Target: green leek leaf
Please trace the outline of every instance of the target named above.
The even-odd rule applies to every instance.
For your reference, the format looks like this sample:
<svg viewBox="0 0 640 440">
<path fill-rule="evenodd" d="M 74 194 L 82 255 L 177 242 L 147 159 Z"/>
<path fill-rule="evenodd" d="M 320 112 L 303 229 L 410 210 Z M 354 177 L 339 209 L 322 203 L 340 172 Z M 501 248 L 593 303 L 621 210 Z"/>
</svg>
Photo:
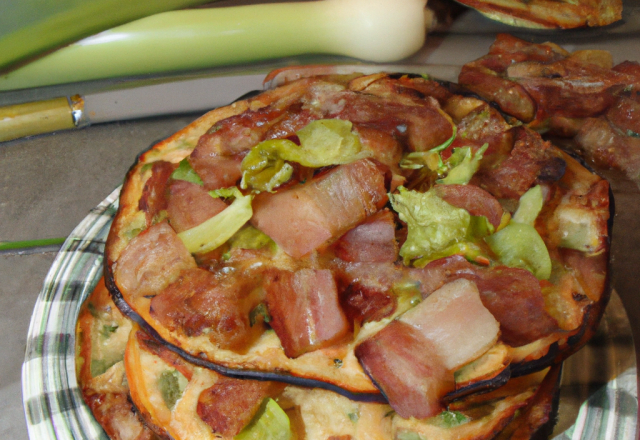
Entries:
<svg viewBox="0 0 640 440">
<path fill-rule="evenodd" d="M 428 418 L 428 423 L 441 427 L 446 428 L 453 428 L 467 423 L 472 420 L 467 416 L 460 412 L 456 411 L 444 411 L 439 414 L 429 419 Z"/>
<path fill-rule="evenodd" d="M 450 168 L 445 178 L 437 180 L 437 183 L 444 184 L 467 184 L 471 179 L 477 170 L 485 152 L 489 145 L 485 143 L 474 155 L 471 147 L 456 148 L 448 161 L 447 161 Z"/>
<path fill-rule="evenodd" d="M 231 248 L 246 249 L 261 249 L 268 246 L 272 247 L 276 246 L 275 242 L 267 235 L 263 232 L 249 225 L 239 230 L 229 241 Z"/>
<path fill-rule="evenodd" d="M 437 196 L 433 190 L 423 193 L 407 190 L 403 187 L 398 187 L 399 194 L 388 194 L 393 208 L 399 215 L 400 219 L 408 224 L 408 234 L 407 239 L 400 250 L 400 254 L 404 259 L 405 264 L 416 258 L 426 258 L 435 253 L 442 251 L 457 242 L 465 240 L 471 219 L 469 214 L 466 210 L 452 206 Z"/>
<path fill-rule="evenodd" d="M 537 217 L 541 210 L 543 205 L 543 196 L 541 187 L 538 185 L 529 190 L 520 197 L 518 208 L 512 217 L 512 221 L 533 226 Z"/>
<path fill-rule="evenodd" d="M 157 385 L 161 393 L 161 395 L 166 406 L 171 410 L 182 395 L 188 383 L 186 377 L 176 370 L 167 370 L 162 372 L 157 381 Z"/>
<path fill-rule="evenodd" d="M 284 161 L 295 162 L 307 167 L 317 168 L 325 166 L 349 163 L 364 156 L 361 152 L 362 147 L 358 135 L 352 132 L 352 125 L 349 121 L 333 119 L 313 121 L 296 133 L 301 142 L 299 146 L 290 140 L 282 139 L 276 139 L 264 141 L 253 147 L 242 162 L 243 175 L 241 185 L 243 189 L 250 187 L 259 191 L 270 191 L 289 180 L 292 175 L 293 167 Z"/>
<path fill-rule="evenodd" d="M 292 437 L 289 418 L 279 405 L 272 398 L 266 398 L 261 408 L 253 419 L 239 434 L 234 437 L 235 440 L 288 440 Z"/>
<path fill-rule="evenodd" d="M 200 177 L 192 167 L 190 163 L 186 157 L 179 164 L 178 168 L 174 170 L 171 176 L 174 180 L 182 180 L 186 181 L 202 186 L 203 182 Z"/>
<path fill-rule="evenodd" d="M 490 248 L 499 258 L 503 263 L 509 266 L 528 270 L 534 274 L 538 279 L 549 279 L 552 265 L 549 253 L 544 242 L 534 227 L 530 225 L 516 222 L 512 222 L 501 230 L 485 239 Z"/>
<path fill-rule="evenodd" d="M 215 249 L 224 243 L 230 238 L 250 219 L 253 214 L 251 203 L 253 196 L 251 195 L 243 196 L 238 190 L 238 194 L 232 204 L 221 212 L 197 226 L 179 233 L 178 236 L 182 241 L 190 253 L 204 253 Z"/>
</svg>

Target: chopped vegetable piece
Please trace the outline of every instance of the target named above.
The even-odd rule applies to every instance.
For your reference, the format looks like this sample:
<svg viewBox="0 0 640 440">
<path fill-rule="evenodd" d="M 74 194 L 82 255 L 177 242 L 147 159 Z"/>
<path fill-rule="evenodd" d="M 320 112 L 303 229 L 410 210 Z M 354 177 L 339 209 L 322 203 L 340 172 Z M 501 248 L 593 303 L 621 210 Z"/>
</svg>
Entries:
<svg viewBox="0 0 640 440">
<path fill-rule="evenodd" d="M 485 143 L 474 155 L 471 147 L 466 147 L 454 149 L 453 153 L 449 159 L 444 164 L 450 169 L 444 178 L 438 180 L 437 183 L 446 184 L 467 184 L 471 179 L 477 170 L 485 152 L 489 145 Z"/>
<path fill-rule="evenodd" d="M 185 376 L 176 370 L 168 370 L 163 372 L 157 380 L 157 384 L 166 405 L 169 409 L 173 409 L 177 401 L 181 397 L 188 382 Z"/>
<path fill-rule="evenodd" d="M 399 194 L 389 194 L 393 209 L 399 214 L 401 220 L 408 224 L 408 234 L 407 239 L 400 250 L 400 255 L 404 258 L 405 264 L 414 259 L 427 257 L 434 253 L 442 251 L 459 241 L 464 241 L 468 231 L 471 216 L 466 210 L 452 206 L 439 198 L 433 190 L 423 193 L 407 190 L 403 187 L 399 187 Z"/>
<path fill-rule="evenodd" d="M 102 359 L 91 359 L 90 371 L 92 377 L 97 377 L 105 373 L 110 368 L 118 362 L 122 360 L 122 359 L 113 360 L 109 361 Z"/>
<path fill-rule="evenodd" d="M 215 249 L 224 243 L 230 238 L 252 217 L 253 213 L 251 203 L 253 196 L 251 195 L 244 196 L 238 191 L 235 199 L 231 205 L 215 216 L 195 227 L 179 233 L 178 236 L 182 241 L 187 249 L 192 253 L 204 253 Z"/>
<path fill-rule="evenodd" d="M 362 148 L 358 135 L 351 131 L 353 125 L 349 121 L 333 119 L 313 121 L 296 133 L 300 141 L 300 145 L 286 139 L 274 139 L 264 141 L 253 147 L 242 163 L 243 176 L 241 185 L 242 189 L 250 187 L 260 191 L 270 191 L 290 179 L 294 168 L 284 161 L 296 162 L 306 167 L 317 168 L 325 166 L 350 163 L 367 155 L 361 152 Z"/>
<path fill-rule="evenodd" d="M 551 274 L 551 260 L 546 245 L 534 227 L 530 225 L 516 222 L 511 222 L 508 226 L 494 234 L 485 238 L 486 243 L 490 246 L 491 250 L 497 255 L 504 264 L 513 267 L 526 269 L 533 273 L 537 278 L 547 280 Z"/>
<path fill-rule="evenodd" d="M 214 190 L 208 192 L 211 197 L 218 198 L 236 198 L 243 197 L 243 195 L 237 187 L 231 187 L 227 188 L 221 188 Z"/>
<path fill-rule="evenodd" d="M 436 171 L 443 163 L 439 153 L 449 147 L 455 139 L 457 134 L 457 127 L 451 120 L 452 126 L 452 136 L 442 144 L 427 151 L 413 152 L 406 155 L 402 160 L 399 165 L 401 168 L 410 169 L 419 169 L 426 165 L 431 170 Z M 447 114 L 447 119 L 450 119 Z"/>
<path fill-rule="evenodd" d="M 289 418 L 279 405 L 273 399 L 267 398 L 261 409 L 254 418 L 239 434 L 235 436 L 235 440 L 288 440 L 292 437 Z"/>
<path fill-rule="evenodd" d="M 104 324 L 102 330 L 101 335 L 104 339 L 109 338 L 111 334 L 115 332 L 118 328 L 119 327 L 116 323 L 109 325 Z"/>
<path fill-rule="evenodd" d="M 533 226 L 537 217 L 541 210 L 543 205 L 543 196 L 541 187 L 538 185 L 529 190 L 520 197 L 519 205 L 517 210 L 512 218 L 512 221 Z"/>
<path fill-rule="evenodd" d="M 479 246 L 472 242 L 457 242 L 450 246 L 439 252 L 433 253 L 426 257 L 419 258 L 413 262 L 413 266 L 420 268 L 425 266 L 432 261 L 448 257 L 454 255 L 460 255 L 465 257 L 469 261 L 486 266 L 489 262 L 486 252 Z"/>
<path fill-rule="evenodd" d="M 244 190 L 249 187 L 259 191 L 273 191 L 273 189 L 289 180 L 293 172 L 293 168 L 285 162 L 283 156 L 287 156 L 287 151 L 292 149 L 299 148 L 294 142 L 284 139 L 272 139 L 260 143 L 251 149 L 247 156 L 243 159 L 241 167 L 243 173 L 242 176 L 241 186 Z"/>
<path fill-rule="evenodd" d="M 467 423 L 472 420 L 467 416 L 460 412 L 456 411 L 443 411 L 443 412 L 434 417 L 429 419 L 428 423 L 441 427 L 446 428 L 453 428 L 463 424 Z"/>
<path fill-rule="evenodd" d="M 261 249 L 268 246 L 273 247 L 277 246 L 271 238 L 261 231 L 249 225 L 248 225 L 237 232 L 234 236 L 230 238 L 229 243 L 232 248 L 245 249 Z"/>
<path fill-rule="evenodd" d="M 492 251 L 497 254 L 501 261 L 508 266 L 530 270 L 538 279 L 549 279 L 551 272 L 551 260 L 546 245 L 533 225 L 542 207 L 543 199 L 541 187 L 539 185 L 530 189 L 521 196 L 518 208 L 509 224 L 495 234 L 485 238 Z"/>
<path fill-rule="evenodd" d="M 199 185 L 203 186 L 203 181 L 193 168 L 189 162 L 188 158 L 184 158 L 179 164 L 178 168 L 171 174 L 171 178 L 175 180 L 183 180 Z"/>
<path fill-rule="evenodd" d="M 358 135 L 352 132 L 352 125 L 350 121 L 334 119 L 313 121 L 296 133 L 300 141 L 300 148 L 290 151 L 286 159 L 297 162 L 304 166 L 316 168 L 331 165 L 348 163 L 360 158 L 361 145 Z"/>
<path fill-rule="evenodd" d="M 251 327 L 252 327 L 261 321 L 265 323 L 269 323 L 271 321 L 271 317 L 268 311 L 267 307 L 264 303 L 260 303 L 255 307 L 251 310 L 249 317 L 249 322 Z"/>
</svg>

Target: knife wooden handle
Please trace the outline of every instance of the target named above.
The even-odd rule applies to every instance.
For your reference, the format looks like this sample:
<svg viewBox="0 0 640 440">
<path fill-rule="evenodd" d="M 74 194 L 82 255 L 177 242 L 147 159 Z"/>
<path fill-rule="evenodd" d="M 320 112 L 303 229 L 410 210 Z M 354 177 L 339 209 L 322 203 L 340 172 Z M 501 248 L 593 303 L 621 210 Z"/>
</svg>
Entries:
<svg viewBox="0 0 640 440">
<path fill-rule="evenodd" d="M 0 108 L 0 142 L 16 139 L 21 137 L 57 131 L 66 129 L 75 128 L 77 124 L 73 100 L 66 97 L 62 97 L 49 100 L 19 104 Z"/>
</svg>

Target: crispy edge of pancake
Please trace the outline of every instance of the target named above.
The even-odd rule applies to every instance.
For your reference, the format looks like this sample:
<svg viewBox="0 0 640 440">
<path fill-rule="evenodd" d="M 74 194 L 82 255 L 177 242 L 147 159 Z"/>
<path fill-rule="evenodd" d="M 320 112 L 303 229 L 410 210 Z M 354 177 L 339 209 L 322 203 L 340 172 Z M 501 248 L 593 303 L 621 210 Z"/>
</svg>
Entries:
<svg viewBox="0 0 640 440">
<path fill-rule="evenodd" d="M 335 438 L 342 438 L 354 440 L 380 440 L 396 438 L 401 434 L 416 433 L 431 438 L 465 440 L 490 439 L 515 420 L 519 413 L 537 411 L 533 404 L 539 404 L 542 391 L 549 394 L 549 398 L 553 398 L 557 389 L 543 386 L 547 381 L 547 370 L 529 376 L 513 379 L 504 387 L 483 396 L 474 396 L 454 403 L 457 412 L 471 418 L 465 423 L 448 425 L 444 416 L 437 416 L 426 420 L 402 419 L 385 404 L 355 402 L 327 390 L 309 389 L 289 385 L 275 399 L 290 417 L 293 439 L 321 440 Z M 177 440 L 186 440 L 196 434 L 203 439 L 224 438 L 209 431 L 197 414 L 195 408 L 199 393 L 215 383 L 220 376 L 216 373 L 187 363 L 180 359 L 170 360 L 177 356 L 159 344 L 154 354 L 140 343 L 138 326 L 134 326 L 127 345 L 126 368 L 134 402 L 145 420 L 162 437 Z M 177 362 L 181 364 L 178 368 L 187 369 L 192 376 L 182 395 L 171 410 L 167 408 L 157 388 L 158 378 L 161 372 L 174 370 Z M 539 410 L 546 411 L 544 404 Z"/>
<path fill-rule="evenodd" d="M 124 376 L 123 358 L 126 341 L 119 333 L 128 333 L 131 326 L 130 321 L 122 315 L 112 300 L 102 278 L 81 307 L 76 326 L 76 365 L 78 382 L 84 399 L 97 421 L 103 428 L 109 437 L 114 440 L 151 440 L 155 438 L 153 432 L 142 423 L 129 400 L 129 393 Z M 92 365 L 95 361 L 94 372 L 102 372 L 94 377 L 92 373 Z M 120 359 L 112 365 L 108 366 L 114 359 Z"/>
</svg>

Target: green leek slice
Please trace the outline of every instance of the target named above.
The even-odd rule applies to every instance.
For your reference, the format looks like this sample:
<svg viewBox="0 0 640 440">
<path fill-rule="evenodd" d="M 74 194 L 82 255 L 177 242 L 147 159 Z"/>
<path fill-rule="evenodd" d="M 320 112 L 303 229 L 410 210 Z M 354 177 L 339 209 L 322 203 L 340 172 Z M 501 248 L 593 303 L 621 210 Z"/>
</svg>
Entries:
<svg viewBox="0 0 640 440">
<path fill-rule="evenodd" d="M 234 437 L 235 440 L 288 440 L 292 437 L 289 418 L 279 405 L 273 399 L 268 398 L 254 418 L 239 434 Z"/>
<path fill-rule="evenodd" d="M 541 187 L 538 185 L 529 190 L 521 196 L 518 208 L 514 214 L 512 221 L 533 226 L 537 217 L 541 210 L 543 205 L 543 196 Z"/>
<path fill-rule="evenodd" d="M 537 278 L 546 280 L 550 278 L 552 265 L 548 250 L 544 242 L 534 227 L 530 225 L 511 221 L 509 225 L 491 236 L 484 238 L 491 249 L 499 258 L 501 262 L 509 266 L 528 270 L 534 274 Z"/>
<path fill-rule="evenodd" d="M 243 196 L 238 190 L 238 194 L 232 204 L 218 214 L 197 226 L 179 233 L 178 235 L 190 253 L 204 253 L 215 249 L 224 243 L 229 239 L 252 217 L 253 213 L 251 203 L 253 196 L 251 195 Z"/>
<path fill-rule="evenodd" d="M 243 175 L 241 185 L 243 189 L 250 187 L 259 191 L 271 191 L 291 178 L 293 169 L 286 161 L 298 163 L 306 167 L 317 168 L 332 165 L 346 164 L 363 157 L 362 148 L 358 135 L 352 132 L 352 122 L 344 120 L 329 119 L 313 121 L 296 133 L 300 141 L 300 146 L 287 139 L 276 139 L 264 141 L 253 147 L 242 162 Z"/>
<path fill-rule="evenodd" d="M 407 190 L 403 187 L 398 187 L 399 194 L 388 194 L 393 208 L 399 215 L 400 219 L 408 224 L 408 234 L 407 239 L 400 250 L 400 254 L 404 259 L 405 264 L 416 258 L 427 258 L 433 254 L 444 250 L 459 241 L 465 241 L 471 220 L 471 216 L 466 210 L 452 206 L 437 196 L 433 190 L 423 193 Z"/>
</svg>

